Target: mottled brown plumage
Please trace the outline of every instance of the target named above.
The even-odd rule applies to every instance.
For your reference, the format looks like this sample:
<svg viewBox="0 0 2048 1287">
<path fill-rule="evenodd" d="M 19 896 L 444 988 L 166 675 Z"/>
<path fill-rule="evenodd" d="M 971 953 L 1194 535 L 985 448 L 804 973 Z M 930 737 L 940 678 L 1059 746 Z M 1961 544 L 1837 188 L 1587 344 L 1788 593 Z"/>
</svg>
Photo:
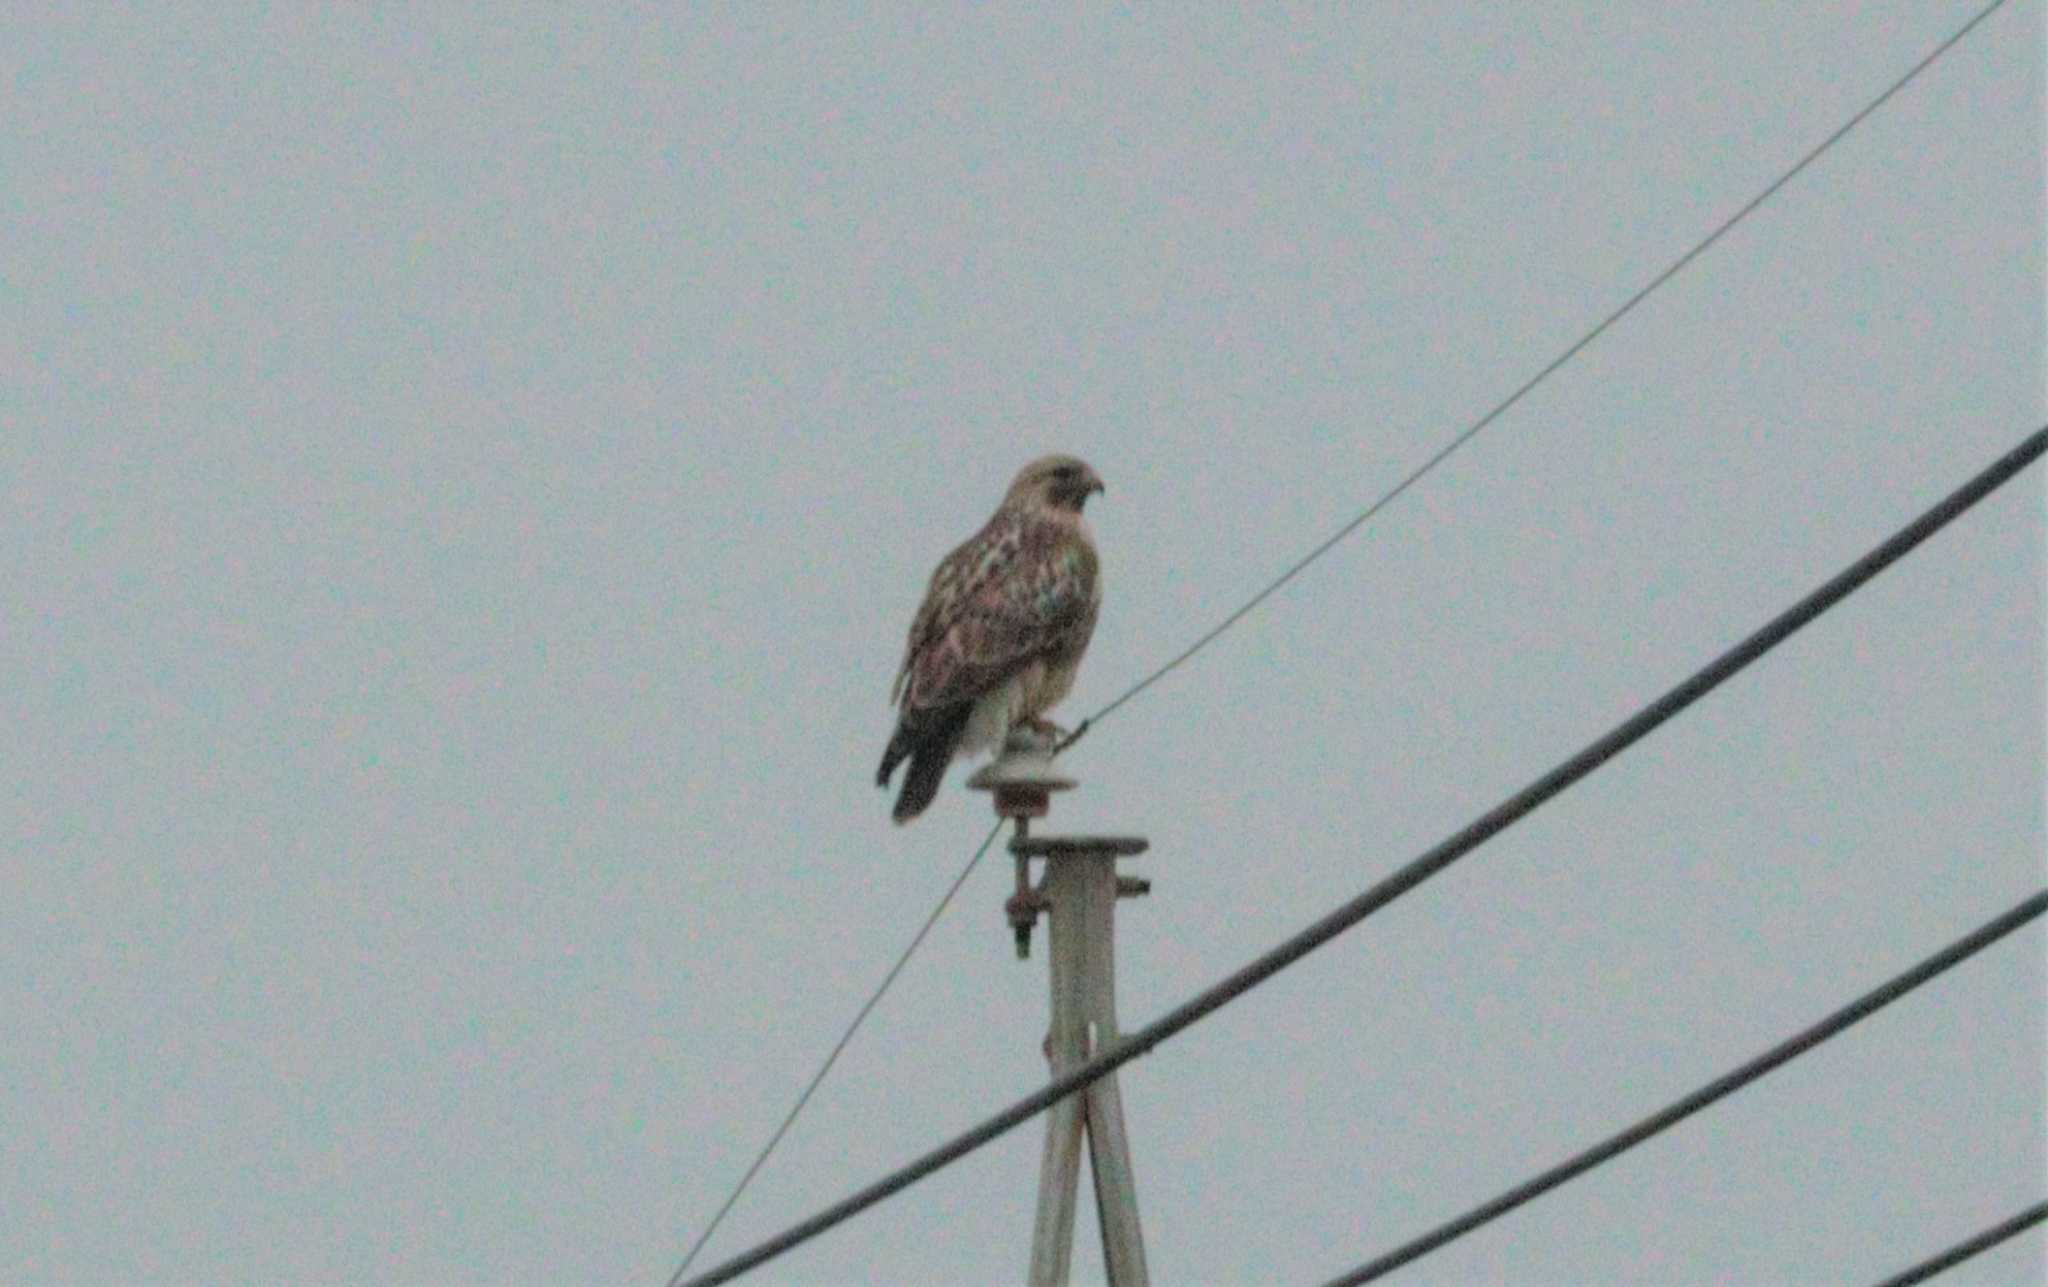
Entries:
<svg viewBox="0 0 2048 1287">
<path fill-rule="evenodd" d="M 1103 491 L 1102 481 L 1086 464 L 1071 456 L 1048 456 L 1023 467 L 988 524 L 939 564 L 910 630 L 906 654 L 891 694 L 901 713 L 876 778 L 885 787 L 897 764 L 910 761 L 893 816 L 901 824 L 929 805 L 955 752 L 1000 744 L 1013 725 L 1035 721 L 1067 694 L 1096 622 L 1100 603 L 1099 560 L 1081 511 L 1089 495 Z"/>
</svg>

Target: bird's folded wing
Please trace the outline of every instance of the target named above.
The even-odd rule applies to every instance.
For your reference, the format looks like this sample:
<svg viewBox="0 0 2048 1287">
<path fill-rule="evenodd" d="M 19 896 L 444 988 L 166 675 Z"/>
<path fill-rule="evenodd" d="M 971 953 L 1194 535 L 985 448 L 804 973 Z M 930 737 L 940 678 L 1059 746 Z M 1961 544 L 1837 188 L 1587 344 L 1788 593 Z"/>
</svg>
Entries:
<svg viewBox="0 0 2048 1287">
<path fill-rule="evenodd" d="M 1092 603 L 1095 562 L 1091 551 L 1073 534 L 1017 524 L 1005 531 L 993 526 L 953 553 L 939 569 L 913 629 L 904 668 L 902 702 L 906 714 L 950 705 L 988 693 L 1028 663 L 1060 648 L 1072 631 L 1085 626 Z"/>
</svg>

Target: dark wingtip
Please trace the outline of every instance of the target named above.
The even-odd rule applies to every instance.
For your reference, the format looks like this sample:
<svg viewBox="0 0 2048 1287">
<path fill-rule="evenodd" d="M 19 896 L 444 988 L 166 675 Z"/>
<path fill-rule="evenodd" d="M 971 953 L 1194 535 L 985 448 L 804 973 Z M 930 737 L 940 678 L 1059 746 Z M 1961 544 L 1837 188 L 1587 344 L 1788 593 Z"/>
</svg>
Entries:
<svg viewBox="0 0 2048 1287">
<path fill-rule="evenodd" d="M 877 787 L 887 788 L 896 766 L 912 751 L 911 739 L 903 726 L 899 724 L 892 736 L 881 760 L 876 777 Z"/>
<path fill-rule="evenodd" d="M 921 750 L 911 761 L 901 792 L 892 811 L 892 819 L 898 825 L 903 825 L 921 814 L 935 798 L 942 782 L 950 753 L 933 754 L 930 750 Z"/>
<path fill-rule="evenodd" d="M 940 719 L 917 734 L 902 733 L 900 744 L 892 740 L 892 752 L 900 752 L 897 758 L 909 757 L 902 789 L 892 812 L 893 820 L 900 825 L 918 816 L 929 806 L 939 792 L 948 767 L 971 710 L 971 703 L 962 703 L 943 714 Z"/>
</svg>

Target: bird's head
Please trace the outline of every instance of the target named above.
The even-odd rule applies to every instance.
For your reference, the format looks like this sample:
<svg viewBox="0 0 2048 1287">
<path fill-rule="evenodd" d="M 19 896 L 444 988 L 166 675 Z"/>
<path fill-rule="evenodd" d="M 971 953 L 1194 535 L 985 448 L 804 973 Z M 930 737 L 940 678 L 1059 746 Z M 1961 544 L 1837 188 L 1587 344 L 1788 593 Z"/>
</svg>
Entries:
<svg viewBox="0 0 2048 1287">
<path fill-rule="evenodd" d="M 1069 455 L 1050 455 L 1030 462 L 1018 473 L 1006 496 L 1006 503 L 1022 502 L 1080 513 L 1088 496 L 1105 491 L 1101 478 L 1083 461 Z"/>
</svg>

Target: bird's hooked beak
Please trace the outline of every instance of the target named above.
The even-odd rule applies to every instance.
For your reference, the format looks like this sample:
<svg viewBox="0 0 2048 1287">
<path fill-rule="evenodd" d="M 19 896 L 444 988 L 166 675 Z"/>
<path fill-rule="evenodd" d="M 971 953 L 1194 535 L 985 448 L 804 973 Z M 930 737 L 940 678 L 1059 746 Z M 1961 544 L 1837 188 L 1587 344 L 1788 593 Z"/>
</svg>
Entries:
<svg viewBox="0 0 2048 1287">
<path fill-rule="evenodd" d="M 1073 507 L 1078 512 L 1083 506 L 1090 495 L 1105 493 L 1105 486 L 1100 477 L 1091 470 L 1084 474 L 1071 494 Z"/>
<path fill-rule="evenodd" d="M 1078 512 L 1083 508 L 1089 496 L 1105 491 L 1102 479 L 1092 468 L 1079 461 L 1055 458 L 1051 468 L 1039 475 L 1037 486 L 1039 495 L 1045 502 Z"/>
</svg>

